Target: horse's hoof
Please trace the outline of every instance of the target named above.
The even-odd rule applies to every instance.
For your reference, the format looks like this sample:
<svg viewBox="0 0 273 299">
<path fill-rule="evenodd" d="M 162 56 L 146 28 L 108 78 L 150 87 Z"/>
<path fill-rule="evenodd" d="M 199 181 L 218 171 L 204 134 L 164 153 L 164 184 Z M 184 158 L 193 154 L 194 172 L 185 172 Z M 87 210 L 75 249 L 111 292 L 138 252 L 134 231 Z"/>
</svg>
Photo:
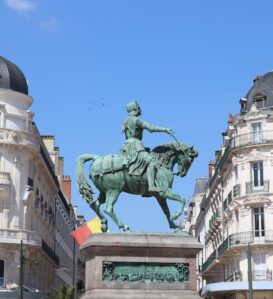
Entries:
<svg viewBox="0 0 273 299">
<path fill-rule="evenodd" d="M 172 215 L 170 218 L 171 221 L 175 221 L 179 216 L 180 215 Z"/>
<path fill-rule="evenodd" d="M 124 227 L 123 225 L 123 231 L 126 232 L 131 232 L 131 230 L 129 226 L 125 225 Z"/>
<path fill-rule="evenodd" d="M 108 228 L 108 227 L 107 223 L 103 223 L 102 222 L 101 227 L 102 232 L 107 232 Z"/>
</svg>

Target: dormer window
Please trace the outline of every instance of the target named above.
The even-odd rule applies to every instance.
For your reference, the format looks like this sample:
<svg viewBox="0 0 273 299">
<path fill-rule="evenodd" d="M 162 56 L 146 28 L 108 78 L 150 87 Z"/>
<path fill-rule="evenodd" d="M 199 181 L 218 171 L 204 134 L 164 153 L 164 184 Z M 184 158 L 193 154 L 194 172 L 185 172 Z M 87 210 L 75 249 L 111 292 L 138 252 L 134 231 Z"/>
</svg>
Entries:
<svg viewBox="0 0 273 299">
<path fill-rule="evenodd" d="M 258 93 L 253 96 L 254 103 L 255 103 L 257 108 L 264 108 L 266 99 L 266 95 L 265 95 L 262 93 Z"/>
<path fill-rule="evenodd" d="M 241 98 L 239 102 L 241 107 L 240 112 L 242 114 L 246 112 L 247 99 L 245 98 Z"/>
</svg>

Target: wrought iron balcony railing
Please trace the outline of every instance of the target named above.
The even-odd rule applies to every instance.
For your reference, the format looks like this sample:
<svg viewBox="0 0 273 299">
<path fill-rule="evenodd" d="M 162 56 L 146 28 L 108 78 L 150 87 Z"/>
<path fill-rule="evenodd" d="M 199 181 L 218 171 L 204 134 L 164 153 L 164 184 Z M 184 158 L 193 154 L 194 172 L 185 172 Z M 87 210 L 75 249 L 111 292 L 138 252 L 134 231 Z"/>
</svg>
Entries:
<svg viewBox="0 0 273 299">
<path fill-rule="evenodd" d="M 273 231 L 267 230 L 269 231 L 263 231 L 258 234 L 260 236 L 257 236 L 257 232 L 251 231 L 236 233 L 231 235 L 224 240 L 213 252 L 203 264 L 202 267 L 202 272 L 203 272 L 219 257 L 227 250 L 232 247 L 237 246 L 246 245 L 249 243 L 256 244 L 260 244 L 273 243 Z"/>
<path fill-rule="evenodd" d="M 231 146 L 232 148 L 236 148 L 249 145 L 262 144 L 269 143 L 273 143 L 273 131 L 259 131 L 261 132 L 256 132 L 245 134 L 240 135 L 236 136 L 231 139 Z"/>
<path fill-rule="evenodd" d="M 0 172 L 0 184 L 5 185 L 10 185 L 11 183 L 10 177 L 10 173 L 8 172 Z"/>
<path fill-rule="evenodd" d="M 42 239 L 42 248 L 44 252 L 49 256 L 47 257 L 50 257 L 52 261 L 54 261 L 56 265 L 59 265 L 59 258 L 50 246 Z"/>
<path fill-rule="evenodd" d="M 254 181 L 252 181 L 246 182 L 246 194 L 256 193 L 261 192 L 269 192 L 269 180 L 264 180 L 262 185 L 260 186 L 254 186 Z"/>
<path fill-rule="evenodd" d="M 242 272 L 240 271 L 233 271 L 232 274 L 230 274 L 226 279 L 225 277 L 225 281 L 230 281 L 228 282 L 237 281 L 241 281 L 242 279 Z"/>
<path fill-rule="evenodd" d="M 241 184 L 237 184 L 233 186 L 233 198 L 237 197 L 241 195 Z"/>
<path fill-rule="evenodd" d="M 211 189 L 215 182 L 218 175 L 222 169 L 229 156 L 230 152 L 234 149 L 250 145 L 264 144 L 273 143 L 273 131 L 259 131 L 261 132 L 256 132 L 245 134 L 239 135 L 231 138 L 228 145 L 227 146 L 224 153 L 215 166 L 215 170 L 214 174 L 210 180 L 209 183 L 209 189 L 210 187 Z"/>
<path fill-rule="evenodd" d="M 232 196 L 232 192 L 229 192 L 228 196 L 226 198 L 223 203 L 223 211 L 225 211 L 230 203 L 231 203 L 233 199 Z"/>
<path fill-rule="evenodd" d="M 209 228 L 211 229 L 216 226 L 217 227 L 222 220 L 222 214 L 220 208 L 218 207 L 215 211 L 210 220 L 209 221 Z"/>
<path fill-rule="evenodd" d="M 41 247 L 41 239 L 39 233 L 35 231 L 20 230 L 6 229 L 0 229 L 0 242 L 3 243 L 9 243 L 20 244 L 21 240 L 23 240 L 24 244 L 32 245 Z"/>
<path fill-rule="evenodd" d="M 271 282 L 272 278 L 272 271 L 267 269 L 268 270 L 254 270 L 252 274 L 253 274 L 253 280 L 270 280 Z"/>
<path fill-rule="evenodd" d="M 229 243 L 230 247 L 233 246 L 245 244 L 252 243 L 254 242 L 254 231 L 249 231 L 247 232 L 242 232 L 233 234 L 229 236 Z"/>
<path fill-rule="evenodd" d="M 214 184 L 219 173 L 222 169 L 228 157 L 230 152 L 231 152 L 231 147 L 232 146 L 228 145 L 223 155 L 220 159 L 216 166 L 214 174 L 212 178 L 210 179 L 209 184 L 209 188 L 211 188 Z"/>
</svg>

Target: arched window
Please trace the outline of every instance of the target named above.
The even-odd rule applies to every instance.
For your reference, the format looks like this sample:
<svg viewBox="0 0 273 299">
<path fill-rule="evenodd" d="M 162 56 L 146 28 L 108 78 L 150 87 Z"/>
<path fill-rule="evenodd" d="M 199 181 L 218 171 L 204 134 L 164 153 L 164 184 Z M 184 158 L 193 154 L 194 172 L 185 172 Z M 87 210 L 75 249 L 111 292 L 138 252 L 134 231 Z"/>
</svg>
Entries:
<svg viewBox="0 0 273 299">
<path fill-rule="evenodd" d="M 4 274 L 4 261 L 0 259 L 0 287 L 4 286 L 5 285 Z"/>
</svg>

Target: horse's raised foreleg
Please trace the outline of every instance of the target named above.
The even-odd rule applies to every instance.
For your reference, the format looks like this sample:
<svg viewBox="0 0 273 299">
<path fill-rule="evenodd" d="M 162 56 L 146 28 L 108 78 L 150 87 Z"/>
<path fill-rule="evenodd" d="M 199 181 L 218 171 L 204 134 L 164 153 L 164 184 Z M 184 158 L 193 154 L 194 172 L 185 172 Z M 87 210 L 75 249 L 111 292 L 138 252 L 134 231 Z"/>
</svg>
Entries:
<svg viewBox="0 0 273 299">
<path fill-rule="evenodd" d="M 174 192 L 173 191 L 172 189 L 168 188 L 164 195 L 164 197 L 165 197 L 172 200 L 177 201 L 181 204 L 180 205 L 178 209 L 170 216 L 170 219 L 173 221 L 177 219 L 183 212 L 185 204 L 185 200 L 184 197 L 183 197 L 178 194 Z"/>
<path fill-rule="evenodd" d="M 118 218 L 114 212 L 114 206 L 117 200 L 120 193 L 120 191 L 118 190 L 108 190 L 106 193 L 106 205 L 104 211 L 105 213 L 111 217 L 111 218 L 119 228 L 120 229 L 124 229 L 122 230 L 127 231 L 131 229 L 126 225 Z"/>
<path fill-rule="evenodd" d="M 101 204 L 103 204 L 105 202 L 106 198 L 105 193 L 101 192 L 97 200 L 91 203 L 90 202 L 90 206 L 96 214 L 97 214 L 101 221 L 101 228 L 102 232 L 107 232 L 108 228 L 108 225 L 107 220 L 104 215 L 101 211 L 100 208 Z"/>
<path fill-rule="evenodd" d="M 168 221 L 169 225 L 171 229 L 177 229 L 178 227 L 172 219 L 171 221 L 171 217 L 169 208 L 167 204 L 166 198 L 158 196 L 156 198 L 160 206 Z"/>
</svg>

